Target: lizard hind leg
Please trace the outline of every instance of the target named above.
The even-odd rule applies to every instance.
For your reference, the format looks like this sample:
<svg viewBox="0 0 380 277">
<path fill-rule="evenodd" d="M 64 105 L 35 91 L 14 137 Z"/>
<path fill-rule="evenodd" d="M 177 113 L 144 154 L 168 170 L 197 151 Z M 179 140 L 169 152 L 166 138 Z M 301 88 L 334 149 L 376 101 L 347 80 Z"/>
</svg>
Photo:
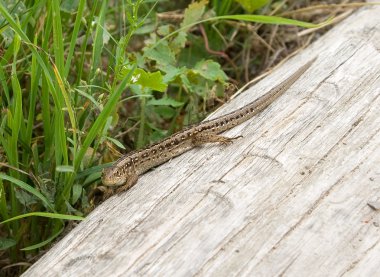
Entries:
<svg viewBox="0 0 380 277">
<path fill-rule="evenodd" d="M 232 144 L 233 140 L 243 137 L 241 136 L 233 137 L 231 138 L 223 136 L 213 133 L 199 133 L 192 138 L 192 142 L 195 147 L 198 147 L 204 144 L 209 143 L 220 143 L 224 145 Z"/>
</svg>

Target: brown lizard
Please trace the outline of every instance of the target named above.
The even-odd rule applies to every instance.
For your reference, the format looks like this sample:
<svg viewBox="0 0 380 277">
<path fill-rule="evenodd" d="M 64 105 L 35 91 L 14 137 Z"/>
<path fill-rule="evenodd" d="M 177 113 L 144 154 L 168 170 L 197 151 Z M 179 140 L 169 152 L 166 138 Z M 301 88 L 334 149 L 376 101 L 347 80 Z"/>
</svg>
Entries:
<svg viewBox="0 0 380 277">
<path fill-rule="evenodd" d="M 189 127 L 143 149 L 131 152 L 125 155 L 115 162 L 111 167 L 103 169 L 102 176 L 102 181 L 105 186 L 122 186 L 116 191 L 119 193 L 133 186 L 138 181 L 138 176 L 152 168 L 165 162 L 195 147 L 208 143 L 213 143 L 218 142 L 224 144 L 228 144 L 238 137 L 231 138 L 222 136 L 218 134 L 230 129 L 244 122 L 262 111 L 285 92 L 312 64 L 316 59 L 316 57 L 302 66 L 289 77 L 281 83 L 253 102 L 235 111 L 211 120 L 202 122 L 197 125 Z"/>
</svg>

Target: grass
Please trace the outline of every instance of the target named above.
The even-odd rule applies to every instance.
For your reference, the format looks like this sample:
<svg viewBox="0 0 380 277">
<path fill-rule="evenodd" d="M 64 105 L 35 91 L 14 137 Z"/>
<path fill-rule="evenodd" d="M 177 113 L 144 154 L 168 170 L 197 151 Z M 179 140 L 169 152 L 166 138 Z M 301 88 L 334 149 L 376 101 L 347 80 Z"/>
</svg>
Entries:
<svg viewBox="0 0 380 277">
<path fill-rule="evenodd" d="M 264 14 L 245 14 L 246 10 L 230 1 L 194 2 L 178 17 L 161 11 L 174 4 L 167 1 L 84 1 L 41 0 L 37 1 L 0 1 L 0 168 L 0 243 L 1 263 L 6 273 L 20 274 L 33 260 L 35 256 L 57 238 L 72 220 L 81 220 L 95 205 L 94 191 L 100 182 L 101 169 L 117 158 L 120 151 L 126 152 L 163 138 L 186 125 L 201 120 L 214 106 L 213 102 L 223 102 L 225 85 L 230 81 L 243 85 L 254 73 L 247 68 L 257 68 L 258 62 L 268 64 L 269 57 L 273 56 L 275 45 L 265 48 L 260 59 L 246 56 L 251 50 L 248 40 L 261 32 L 264 39 L 269 24 L 306 27 L 322 27 L 329 16 L 319 18 L 320 25 L 276 16 L 270 12 L 279 9 L 265 1 L 260 11 Z M 206 40 L 213 50 L 204 48 Z"/>
</svg>

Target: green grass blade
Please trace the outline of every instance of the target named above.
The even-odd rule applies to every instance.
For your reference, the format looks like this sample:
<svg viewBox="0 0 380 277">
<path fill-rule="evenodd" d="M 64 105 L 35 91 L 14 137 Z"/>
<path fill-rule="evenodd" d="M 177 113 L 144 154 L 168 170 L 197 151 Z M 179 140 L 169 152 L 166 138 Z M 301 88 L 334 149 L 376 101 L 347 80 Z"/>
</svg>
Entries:
<svg viewBox="0 0 380 277">
<path fill-rule="evenodd" d="M 66 139 L 67 141 L 64 125 L 64 119 L 62 115 L 61 111 L 56 108 L 54 112 L 54 119 L 53 123 L 55 127 L 54 137 L 55 145 L 55 152 L 56 166 L 62 165 L 68 165 L 68 159 L 67 148 Z M 63 162 L 62 160 L 63 157 Z"/>
<path fill-rule="evenodd" d="M 45 75 L 41 79 L 41 106 L 42 120 L 44 132 L 44 148 L 43 153 L 45 153 L 43 161 L 43 167 L 46 168 L 51 161 L 52 157 L 51 156 L 54 150 L 54 132 L 55 124 L 53 124 L 54 120 L 53 113 L 50 102 L 51 102 L 50 95 L 50 86 L 45 73 Z M 48 13 L 48 15 L 44 25 L 44 33 L 41 39 L 42 41 L 42 48 L 45 53 L 49 52 L 50 45 L 50 35 L 52 31 L 52 23 L 51 14 L 53 13 Z M 44 54 L 43 59 L 45 64 L 48 64 L 48 56 Z M 39 65 L 40 71 L 42 68 L 41 63 Z"/>
<path fill-rule="evenodd" d="M 10 182 L 27 191 L 35 196 L 41 200 L 47 208 L 48 207 L 51 211 L 55 211 L 54 208 L 45 196 L 43 195 L 37 190 L 28 184 L 22 181 L 11 176 L 0 173 L 0 179 L 6 180 Z"/>
<path fill-rule="evenodd" d="M 243 14 L 239 15 L 227 15 L 211 18 L 206 21 L 223 20 L 236 20 L 267 24 L 286 25 L 290 25 L 302 27 L 307 28 L 313 28 L 320 27 L 327 24 L 332 21 L 331 20 L 331 19 L 326 21 L 319 24 L 317 24 L 291 19 L 276 16 L 256 15 Z"/>
<path fill-rule="evenodd" d="M 24 151 L 23 156 L 22 162 L 27 165 L 29 157 L 31 151 L 31 145 L 30 147 L 31 142 L 33 129 L 35 122 L 36 102 L 38 95 L 38 84 L 41 77 L 41 72 L 40 68 L 37 64 L 34 54 L 32 57 L 30 73 L 31 79 L 31 84 L 29 97 L 29 101 L 28 114 L 26 130 L 23 139 L 25 142 L 27 151 Z M 35 42 L 37 41 L 37 37 L 35 37 Z"/>
<path fill-rule="evenodd" d="M 60 11 L 60 1 L 58 0 L 53 0 L 52 3 L 53 23 L 53 42 L 54 54 L 55 62 L 59 72 L 63 74 L 64 70 L 64 55 L 63 40 L 62 29 Z"/>
<path fill-rule="evenodd" d="M 84 218 L 80 216 L 69 215 L 56 213 L 40 212 L 30 212 L 32 213 L 28 213 L 16 216 L 8 219 L 4 221 L 0 222 L 0 224 L 2 224 L 16 220 L 17 220 L 28 217 L 35 216 L 50 218 L 56 219 L 69 220 L 84 220 Z"/>
<path fill-rule="evenodd" d="M 87 50 L 86 52 L 87 47 L 87 43 L 89 39 L 92 34 L 92 29 L 91 25 L 94 19 L 95 15 L 95 13 L 98 9 L 98 5 L 99 1 L 94 1 L 91 10 L 90 14 L 87 18 L 87 22 L 86 31 L 81 47 L 80 52 L 80 60 L 79 60 L 77 68 L 79 69 L 77 73 L 76 85 L 77 84 L 79 84 L 82 79 L 82 74 L 83 76 L 84 71 L 86 56 Z"/>
<path fill-rule="evenodd" d="M 8 219 L 9 217 L 7 206 L 7 204 L 5 194 L 5 188 L 2 179 L 0 179 L 0 214 L 3 219 Z"/>
<path fill-rule="evenodd" d="M 104 0 L 101 7 L 96 28 L 94 42 L 94 46 L 92 56 L 92 64 L 90 76 L 90 79 L 94 78 L 96 71 L 100 65 L 102 49 L 103 49 L 103 29 L 105 18 L 105 14 L 107 9 L 108 1 L 109 0 Z"/>
<path fill-rule="evenodd" d="M 68 112 L 72 130 L 73 132 L 74 155 L 76 154 L 77 144 L 77 126 L 73 107 L 71 101 L 71 99 L 64 86 L 63 81 L 57 67 L 53 66 L 54 72 L 60 88 L 60 90 L 64 99 L 66 107 Z M 66 138 L 64 141 L 66 147 Z"/>
<path fill-rule="evenodd" d="M 161 39 L 156 42 L 151 48 L 154 48 L 162 42 L 173 36 L 178 33 L 191 27 L 202 23 L 223 20 L 238 20 L 252 22 L 269 24 L 286 25 L 290 25 L 308 28 L 318 28 L 327 25 L 332 22 L 332 18 L 329 19 L 321 23 L 317 24 L 280 17 L 275 16 L 257 15 L 252 15 L 243 14 L 239 15 L 229 15 L 219 16 L 213 17 L 198 21 L 188 25 L 184 26 L 173 32 L 167 35 Z"/>
<path fill-rule="evenodd" d="M 77 174 L 75 180 L 79 180 L 80 179 L 88 176 L 92 174 L 100 171 L 104 168 L 111 166 L 113 163 L 111 162 L 109 163 L 103 164 L 91 167 L 92 168 L 88 168 L 82 171 Z"/>
<path fill-rule="evenodd" d="M 20 84 L 18 80 L 17 71 L 17 56 L 20 46 L 20 40 L 19 36 L 15 33 L 13 43 L 13 60 L 11 74 L 11 83 L 13 94 L 13 100 L 10 104 L 10 109 L 8 115 L 8 125 L 12 131 L 8 145 L 9 145 L 8 153 L 7 157 L 10 164 L 16 168 L 20 167 L 19 166 L 18 157 L 18 139 L 21 126 L 22 114 L 22 96 Z M 20 212 L 20 204 L 16 197 L 16 191 L 11 183 L 10 191 L 12 192 L 10 193 L 12 217 Z M 20 178 L 19 173 L 15 170 L 10 170 L 10 175 L 14 178 Z M 12 228 L 15 229 L 19 229 L 17 221 Z"/>
<path fill-rule="evenodd" d="M 5 62 L 2 60 L 0 64 L 0 82 L 1 88 L 3 91 L 5 95 L 5 99 L 6 99 L 7 103 L 10 103 L 10 98 L 8 86 L 7 84 L 4 70 L 3 70 Z M 3 102 L 4 100 L 4 99 L 2 100 Z M 1 93 L 1 89 L 0 91 Z"/>
<path fill-rule="evenodd" d="M 57 237 L 61 234 L 64 229 L 65 228 L 62 228 L 59 230 L 53 235 L 46 240 L 42 242 L 26 247 L 19 250 L 25 251 L 29 251 L 37 249 L 49 244 L 51 242 Z"/>
<path fill-rule="evenodd" d="M 12 71 L 11 80 L 13 95 L 13 103 L 11 104 L 11 108 L 12 118 L 9 125 L 12 131 L 10 143 L 11 157 L 7 157 L 10 159 L 12 166 L 18 167 L 18 144 L 17 146 L 21 125 L 21 120 L 23 119 L 22 112 L 22 94 L 20 84 L 17 77 L 17 54 L 19 50 L 20 44 L 19 36 L 16 34 L 14 37 L 13 47 L 14 45 L 14 56 L 12 66 Z M 15 176 L 18 176 L 18 173 L 15 172 Z"/>
<path fill-rule="evenodd" d="M 74 25 L 73 32 L 71 38 L 68 54 L 67 55 L 65 67 L 63 76 L 66 78 L 68 76 L 70 69 L 71 63 L 76 45 L 77 40 L 80 26 L 83 15 L 83 12 L 85 7 L 86 1 L 84 0 L 80 0 L 77 13 L 76 14 L 76 19 Z"/>
</svg>

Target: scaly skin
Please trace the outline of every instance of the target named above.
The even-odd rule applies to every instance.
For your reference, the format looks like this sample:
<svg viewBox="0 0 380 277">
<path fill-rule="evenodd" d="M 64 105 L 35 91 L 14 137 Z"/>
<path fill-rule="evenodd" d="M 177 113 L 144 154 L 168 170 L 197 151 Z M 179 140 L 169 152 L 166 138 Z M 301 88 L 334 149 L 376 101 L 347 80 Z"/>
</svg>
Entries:
<svg viewBox="0 0 380 277">
<path fill-rule="evenodd" d="M 172 135 L 165 139 L 149 146 L 144 149 L 128 153 L 115 162 L 112 166 L 103 170 L 102 177 L 102 181 L 105 186 L 121 186 L 116 192 L 124 191 L 134 185 L 137 181 L 139 176 L 148 170 L 169 160 L 193 148 L 206 143 L 211 143 L 218 142 L 224 144 L 230 143 L 234 138 L 230 138 L 218 135 L 219 134 L 234 127 L 246 121 L 266 108 L 286 91 L 312 64 L 316 59 L 316 57 L 305 64 L 296 71 L 288 78 L 265 94 L 253 102 L 237 110 L 209 121 L 205 121 L 197 125 L 189 127 Z"/>
</svg>

